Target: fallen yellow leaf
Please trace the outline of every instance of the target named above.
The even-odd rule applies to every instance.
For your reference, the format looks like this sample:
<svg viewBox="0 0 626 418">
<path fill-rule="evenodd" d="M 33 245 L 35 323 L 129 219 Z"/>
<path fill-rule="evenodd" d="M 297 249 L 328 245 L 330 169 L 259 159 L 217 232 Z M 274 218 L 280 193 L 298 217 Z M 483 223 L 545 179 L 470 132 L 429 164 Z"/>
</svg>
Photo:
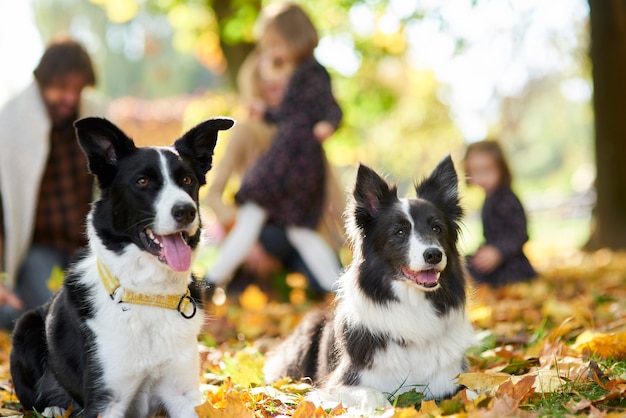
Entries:
<svg viewBox="0 0 626 418">
<path fill-rule="evenodd" d="M 457 383 L 466 387 L 469 389 L 480 392 L 489 391 L 496 389 L 502 383 L 511 378 L 511 375 L 505 373 L 491 372 L 479 373 L 481 372 L 472 372 L 468 373 L 463 373 L 458 375 Z"/>
<path fill-rule="evenodd" d="M 245 404 L 237 394 L 233 393 L 228 393 L 225 398 L 226 404 L 224 409 L 217 408 L 207 402 L 195 408 L 199 418 L 253 418 L 252 412 L 248 410 Z"/>
<path fill-rule="evenodd" d="M 293 418 L 304 418 L 323 417 L 327 417 L 326 413 L 322 410 L 323 415 L 319 415 L 318 407 L 316 407 L 314 403 L 309 401 L 302 401 L 298 406 L 296 410 L 294 411 Z"/>
<path fill-rule="evenodd" d="M 439 408 L 434 400 L 430 400 L 426 401 L 422 401 L 421 404 L 420 408 L 420 412 L 423 413 L 431 415 L 439 415 Z"/>
<path fill-rule="evenodd" d="M 239 301 L 243 309 L 254 312 L 262 311 L 267 306 L 268 300 L 268 296 L 257 286 L 253 284 L 247 287 L 244 291 L 239 297 Z"/>
<path fill-rule="evenodd" d="M 586 352 L 605 358 L 609 358 L 618 360 L 622 360 L 626 359 L 626 332 L 614 333 L 609 334 L 605 333 L 598 333 L 590 331 L 585 331 L 579 335 L 572 347 L 580 352 Z"/>
<path fill-rule="evenodd" d="M 394 412 L 393 418 L 420 418 L 424 416 L 429 416 L 421 411 L 419 412 L 414 409 L 416 408 L 396 408 Z"/>
<path fill-rule="evenodd" d="M 241 386 L 248 387 L 255 385 L 259 385 L 263 383 L 263 374 L 262 370 L 264 362 L 263 358 L 258 352 L 251 350 L 242 350 L 235 353 L 234 357 L 229 355 L 223 357 L 224 367 L 224 371 L 230 378 L 233 384 Z"/>
<path fill-rule="evenodd" d="M 533 387 L 537 393 L 548 393 L 555 392 L 567 383 L 561 376 L 559 371 L 555 370 L 539 370 L 528 374 L 536 376 L 536 379 Z M 515 383 L 520 379 L 524 378 L 526 376 L 517 376 L 512 379 Z"/>
</svg>

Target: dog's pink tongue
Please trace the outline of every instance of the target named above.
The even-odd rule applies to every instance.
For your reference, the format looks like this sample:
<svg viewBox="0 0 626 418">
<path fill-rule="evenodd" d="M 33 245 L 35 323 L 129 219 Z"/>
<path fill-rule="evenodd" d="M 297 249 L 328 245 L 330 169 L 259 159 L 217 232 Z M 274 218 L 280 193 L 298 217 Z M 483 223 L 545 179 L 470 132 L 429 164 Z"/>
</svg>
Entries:
<svg viewBox="0 0 626 418">
<path fill-rule="evenodd" d="M 415 282 L 419 284 L 433 284 L 437 282 L 438 278 L 438 274 L 436 270 L 432 269 L 428 270 L 418 271 L 411 270 L 407 268 L 402 268 L 403 273 L 406 277 Z"/>
<path fill-rule="evenodd" d="M 191 249 L 183 239 L 182 234 L 179 233 L 160 237 L 163 245 L 163 254 L 168 265 L 175 271 L 185 271 L 189 269 L 191 264 Z"/>
</svg>

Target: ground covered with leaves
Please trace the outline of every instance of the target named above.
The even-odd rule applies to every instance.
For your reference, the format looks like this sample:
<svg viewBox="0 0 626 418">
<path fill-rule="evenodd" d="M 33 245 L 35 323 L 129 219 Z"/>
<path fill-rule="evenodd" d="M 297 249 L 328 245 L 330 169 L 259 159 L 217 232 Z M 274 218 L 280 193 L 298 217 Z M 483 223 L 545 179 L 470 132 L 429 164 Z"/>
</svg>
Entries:
<svg viewBox="0 0 626 418">
<path fill-rule="evenodd" d="M 578 416 L 611 417 L 626 416 L 626 255 L 604 251 L 588 254 L 572 251 L 551 257 L 541 266 L 542 276 L 532 283 L 516 285 L 494 291 L 486 288 L 471 288 L 470 293 L 469 313 L 482 344 L 469 352 L 470 370 L 457 378 L 465 387 L 454 398 L 437 402 L 424 400 L 420 394 L 412 393 L 389 398 L 394 406 L 375 415 L 386 417 L 495 417 Z M 290 286 L 284 295 L 291 303 L 279 302 L 255 286 L 249 287 L 234 301 L 226 301 L 213 307 L 212 320 L 201 340 L 202 378 L 206 403 L 197 408 L 200 418 L 287 417 L 316 417 L 359 416 L 341 406 L 323 409 L 306 400 L 305 395 L 310 389 L 308 382 L 281 381 L 271 386 L 263 385 L 263 353 L 292 330 L 304 313 L 314 305 L 328 301 L 312 302 L 305 297 L 301 277 L 291 276 L 286 278 Z M 9 335 L 0 335 L 0 393 L 2 402 L 0 416 L 23 415 L 11 388 L 8 366 Z"/>
</svg>

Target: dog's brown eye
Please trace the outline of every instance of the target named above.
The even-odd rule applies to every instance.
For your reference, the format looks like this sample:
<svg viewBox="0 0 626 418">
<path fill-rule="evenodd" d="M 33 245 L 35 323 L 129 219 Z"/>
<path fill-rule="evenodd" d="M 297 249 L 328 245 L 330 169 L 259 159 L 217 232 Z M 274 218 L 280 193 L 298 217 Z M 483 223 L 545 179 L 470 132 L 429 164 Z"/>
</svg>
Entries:
<svg viewBox="0 0 626 418">
<path fill-rule="evenodd" d="M 442 231 L 441 227 L 438 225 L 433 225 L 432 228 L 433 232 L 437 233 L 435 234 L 440 234 Z"/>
<path fill-rule="evenodd" d="M 182 184 L 184 185 L 188 185 L 192 184 L 193 179 L 189 176 L 184 176 L 182 179 Z"/>
<path fill-rule="evenodd" d="M 144 176 L 140 177 L 136 180 L 136 184 L 140 186 L 141 187 L 146 187 L 149 185 L 149 181 L 147 177 L 142 177 Z"/>
<path fill-rule="evenodd" d="M 396 233 L 397 236 L 402 237 L 405 235 L 405 231 L 403 229 L 399 229 Z"/>
</svg>

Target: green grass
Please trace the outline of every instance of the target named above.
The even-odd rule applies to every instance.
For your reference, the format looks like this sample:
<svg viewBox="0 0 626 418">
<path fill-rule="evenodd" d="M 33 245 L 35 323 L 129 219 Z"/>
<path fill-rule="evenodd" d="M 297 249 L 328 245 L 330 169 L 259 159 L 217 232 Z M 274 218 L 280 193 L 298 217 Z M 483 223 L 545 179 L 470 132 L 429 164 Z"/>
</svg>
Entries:
<svg viewBox="0 0 626 418">
<path fill-rule="evenodd" d="M 571 402 L 579 402 L 585 399 L 593 402 L 596 409 L 609 413 L 616 413 L 622 416 L 626 416 L 626 398 L 623 394 L 612 399 L 609 395 L 610 391 L 602 387 L 598 384 L 590 379 L 569 382 L 554 393 L 547 393 L 537 394 L 532 397 L 527 404 L 523 406 L 524 410 L 538 414 L 541 417 L 557 417 L 587 416 L 590 412 L 588 408 L 582 410 L 574 413 L 567 410 L 566 405 Z M 600 369 L 606 372 L 606 375 L 612 379 L 623 379 L 626 374 L 626 361 L 610 360 L 599 360 L 598 358 L 597 363 Z"/>
</svg>

